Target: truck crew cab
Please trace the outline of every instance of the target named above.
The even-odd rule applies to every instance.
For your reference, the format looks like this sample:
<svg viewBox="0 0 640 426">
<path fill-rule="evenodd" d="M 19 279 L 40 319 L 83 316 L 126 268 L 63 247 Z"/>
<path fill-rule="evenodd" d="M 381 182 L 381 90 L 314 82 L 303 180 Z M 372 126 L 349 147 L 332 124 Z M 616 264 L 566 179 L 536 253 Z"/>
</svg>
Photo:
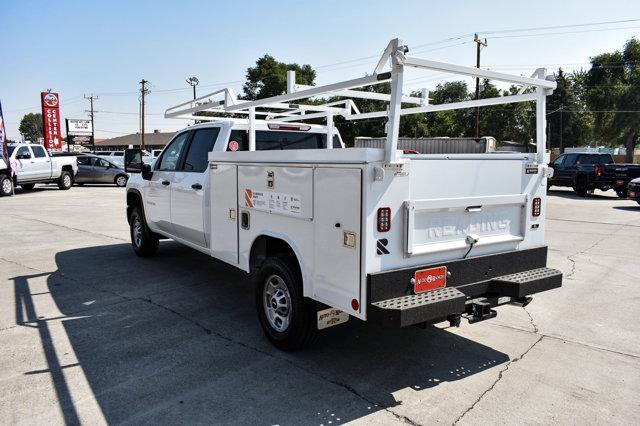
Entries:
<svg viewBox="0 0 640 426">
<path fill-rule="evenodd" d="M 56 183 L 60 189 L 67 190 L 71 188 L 74 177 L 78 170 L 75 157 L 51 157 L 42 144 L 8 144 L 8 159 L 11 164 L 7 164 L 5 160 L 0 157 L 0 196 L 8 196 L 13 194 L 13 188 L 19 184 L 24 190 L 32 190 L 37 183 Z"/>
<path fill-rule="evenodd" d="M 546 267 L 547 248 L 544 243 L 546 184 L 550 173 L 544 148 L 544 101 L 555 85 L 539 70 L 532 79 L 442 63 L 406 56 L 408 49 L 398 38 L 391 41 L 371 76 L 319 87 L 296 85 L 294 73 L 289 72 L 287 94 L 254 101 L 239 100 L 231 89 L 224 89 L 166 110 L 165 116 L 210 121 L 179 131 L 152 165 L 143 163 L 140 149 L 127 150 L 124 167 L 132 174 L 127 186 L 127 212 L 133 249 L 139 256 L 150 256 L 157 252 L 161 238 L 170 238 L 250 273 L 255 279 L 255 302 L 260 324 L 271 342 L 285 351 L 307 346 L 320 329 L 341 323 L 353 317 L 377 322 L 390 328 L 446 321 L 458 326 L 463 317 L 471 323 L 496 317 L 494 307 L 507 303 L 528 304 L 532 294 L 561 286 L 562 273 Z M 406 155 L 396 149 L 400 115 L 526 101 L 536 101 L 538 153 L 424 154 Z M 430 105 L 427 98 L 402 95 L 403 70 L 407 66 L 499 80 L 536 89 L 516 95 L 450 104 Z M 386 149 L 345 148 L 333 124 L 334 114 L 349 120 L 388 117 Z M 387 100 L 389 110 L 361 113 L 351 98 Z M 324 95 L 346 97 L 343 101 L 310 105 L 296 104 L 291 101 Z M 391 95 L 361 91 L 353 89 L 391 81 Z M 306 119 L 326 119 L 326 125 L 305 124 Z M 228 114 L 247 114 L 247 119 L 228 119 Z M 391 72 L 382 71 L 391 60 Z"/>
<path fill-rule="evenodd" d="M 620 198 L 627 198 L 627 185 L 634 178 L 640 176 L 640 165 L 630 164 L 616 164 L 611 154 L 605 153 L 564 153 L 554 160 L 549 166 L 554 169 L 553 175 L 547 182 L 548 189 L 552 186 L 571 186 L 579 196 L 586 196 L 595 189 L 605 191 L 613 189 Z"/>
</svg>

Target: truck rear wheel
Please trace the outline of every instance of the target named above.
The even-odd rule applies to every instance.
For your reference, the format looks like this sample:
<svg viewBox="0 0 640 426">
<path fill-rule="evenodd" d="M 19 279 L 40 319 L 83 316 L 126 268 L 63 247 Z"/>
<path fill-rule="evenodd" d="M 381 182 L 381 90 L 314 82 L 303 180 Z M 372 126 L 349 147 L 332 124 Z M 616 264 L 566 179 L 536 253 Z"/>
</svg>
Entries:
<svg viewBox="0 0 640 426">
<path fill-rule="evenodd" d="M 588 185 L 587 178 L 584 176 L 578 176 L 573 187 L 575 193 L 580 196 L 584 197 L 588 196 Z"/>
<path fill-rule="evenodd" d="M 70 189 L 73 183 L 73 180 L 71 174 L 67 171 L 62 171 L 60 176 L 58 180 L 58 188 L 62 190 L 66 190 Z"/>
<path fill-rule="evenodd" d="M 135 253 L 141 257 L 150 257 L 156 254 L 159 247 L 159 240 L 156 234 L 155 234 L 147 227 L 145 219 L 140 207 L 134 207 L 131 213 L 130 220 L 130 233 L 132 246 Z"/>
<path fill-rule="evenodd" d="M 620 189 L 615 189 L 615 191 L 618 197 L 622 199 L 626 199 L 628 195 L 627 194 L 627 190 L 624 188 L 618 188 Z"/>
<path fill-rule="evenodd" d="M 13 183 L 10 177 L 6 174 L 0 174 L 0 196 L 11 196 L 13 193 Z"/>
<path fill-rule="evenodd" d="M 295 257 L 278 255 L 267 258 L 262 265 L 257 275 L 255 296 L 257 311 L 261 326 L 265 334 L 272 344 L 282 350 L 289 351 L 299 350 L 312 343 L 317 335 L 315 302 L 303 296 L 302 279 Z"/>
</svg>

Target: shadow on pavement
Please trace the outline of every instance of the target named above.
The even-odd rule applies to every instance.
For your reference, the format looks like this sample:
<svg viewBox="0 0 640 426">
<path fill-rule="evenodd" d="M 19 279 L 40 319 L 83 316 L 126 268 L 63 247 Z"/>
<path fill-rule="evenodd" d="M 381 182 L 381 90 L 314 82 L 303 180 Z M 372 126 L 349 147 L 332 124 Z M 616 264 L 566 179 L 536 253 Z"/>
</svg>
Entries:
<svg viewBox="0 0 640 426">
<path fill-rule="evenodd" d="M 625 211 L 640 211 L 640 205 L 630 205 L 628 206 L 615 206 L 612 208 Z"/>
<path fill-rule="evenodd" d="M 59 252 L 55 257 L 58 270 L 48 277 L 48 288 L 58 310 L 68 318 L 62 322 L 64 330 L 87 380 L 107 422 L 324 424 L 350 421 L 399 403 L 393 395 L 399 391 L 415 391 L 462 379 L 508 361 L 506 354 L 439 328 L 387 330 L 353 319 L 322 334 L 313 348 L 299 353 L 283 353 L 273 348 L 262 335 L 255 313 L 252 287 L 244 275 L 233 268 L 173 242 L 163 242 L 157 257 L 150 259 L 136 258 L 128 244 L 105 245 Z M 64 368 L 53 342 L 48 322 L 53 319 L 39 316 L 28 282 L 39 275 L 15 276 L 16 316 L 20 324 L 38 328 L 49 368 L 41 373 L 51 374 L 60 407 L 67 423 L 78 423 L 83 404 L 65 380 Z"/>
<path fill-rule="evenodd" d="M 576 193 L 570 190 L 557 190 L 552 188 L 547 191 L 548 196 L 557 196 L 562 198 L 580 200 L 588 199 L 591 200 L 609 200 L 613 199 L 618 198 L 616 194 L 612 191 L 607 191 L 607 195 L 599 194 L 591 194 L 585 197 L 577 195 Z"/>
</svg>

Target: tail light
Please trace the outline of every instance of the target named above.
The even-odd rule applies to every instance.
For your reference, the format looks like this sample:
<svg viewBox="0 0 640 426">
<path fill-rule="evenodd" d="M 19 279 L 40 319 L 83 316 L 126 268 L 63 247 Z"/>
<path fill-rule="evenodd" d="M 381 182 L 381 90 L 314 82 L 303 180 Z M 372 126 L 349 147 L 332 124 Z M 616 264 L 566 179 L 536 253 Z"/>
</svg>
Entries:
<svg viewBox="0 0 640 426">
<path fill-rule="evenodd" d="M 540 216 L 541 212 L 541 198 L 537 197 L 533 199 L 532 206 L 532 215 L 533 217 L 537 217 Z"/>
<path fill-rule="evenodd" d="M 603 166 L 599 165 L 596 165 L 595 168 L 595 175 L 599 177 L 600 175 L 601 177 L 604 171 L 604 170 Z"/>
<path fill-rule="evenodd" d="M 377 232 L 387 232 L 390 230 L 391 222 L 391 209 L 388 207 L 382 207 L 377 210 Z"/>
</svg>

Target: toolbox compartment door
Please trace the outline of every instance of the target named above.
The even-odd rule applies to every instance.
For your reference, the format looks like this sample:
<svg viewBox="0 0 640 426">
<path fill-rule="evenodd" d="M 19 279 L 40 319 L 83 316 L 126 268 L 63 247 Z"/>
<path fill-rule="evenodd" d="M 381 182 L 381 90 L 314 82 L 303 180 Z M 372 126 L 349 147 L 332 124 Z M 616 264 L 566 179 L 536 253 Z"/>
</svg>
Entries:
<svg viewBox="0 0 640 426">
<path fill-rule="evenodd" d="M 314 191 L 315 225 L 314 230 L 315 250 L 314 296 L 319 300 L 350 313 L 354 312 L 352 300 L 358 300 L 359 308 L 355 311 L 360 312 L 363 304 L 360 299 L 361 255 L 361 207 L 362 173 L 360 169 L 352 168 L 316 168 L 314 175 Z"/>
<path fill-rule="evenodd" d="M 211 197 L 211 227 L 210 244 L 212 255 L 217 258 L 233 265 L 238 265 L 238 217 L 237 186 L 237 166 L 232 164 L 211 164 L 210 169 Z"/>
</svg>

